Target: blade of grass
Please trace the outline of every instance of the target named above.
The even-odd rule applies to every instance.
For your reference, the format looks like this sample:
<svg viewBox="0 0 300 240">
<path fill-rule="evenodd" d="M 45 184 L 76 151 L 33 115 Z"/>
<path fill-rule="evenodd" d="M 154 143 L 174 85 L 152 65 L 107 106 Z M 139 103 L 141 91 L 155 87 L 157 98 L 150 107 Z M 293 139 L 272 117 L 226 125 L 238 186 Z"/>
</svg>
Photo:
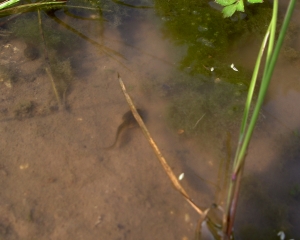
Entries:
<svg viewBox="0 0 300 240">
<path fill-rule="evenodd" d="M 17 3 L 18 2 L 20 1 L 18 0 L 10 0 L 8 1 L 2 2 L 0 5 L 0 10 L 4 9 L 11 6 L 12 5 Z"/>
<path fill-rule="evenodd" d="M 268 49 L 266 59 L 266 63 L 267 65 L 270 61 L 270 58 L 272 54 L 274 47 L 276 31 L 277 22 L 278 8 L 278 1 L 274 1 L 273 4 L 273 9 L 271 23 L 271 27 L 270 40 L 268 45 Z M 264 68 L 266 69 L 269 67 L 267 66 Z M 264 77 L 263 78 L 264 80 Z"/>
<path fill-rule="evenodd" d="M 247 128 L 248 116 L 249 116 L 250 108 L 253 96 L 255 85 L 256 87 L 257 77 L 261 63 L 262 57 L 270 34 L 271 28 L 271 23 L 270 23 L 266 33 L 263 40 L 258 56 L 256 62 L 248 92 L 247 98 L 246 100 L 244 112 L 239 136 L 238 144 L 234 161 L 234 166 L 237 164 L 238 160 L 238 155 L 243 142 L 245 136 L 245 132 Z M 223 232 L 227 228 L 227 224 L 231 222 L 234 219 L 230 219 L 230 213 L 231 203 L 233 198 L 233 194 L 235 187 L 235 185 L 231 182 L 229 186 L 227 197 L 227 202 L 225 214 L 223 220 Z"/>
<path fill-rule="evenodd" d="M 20 12 L 24 12 L 33 10 L 35 8 L 44 8 L 51 7 L 55 5 L 55 7 L 59 7 L 58 6 L 66 3 L 66 1 L 55 1 L 51 2 L 41 2 L 37 3 L 23 4 L 18 6 L 6 8 L 1 10 L 0 8 L 0 13 L 1 15 L 10 14 L 15 14 Z"/>
<path fill-rule="evenodd" d="M 244 160 L 249 143 L 252 136 L 253 131 L 257 121 L 259 113 L 261 108 L 268 88 L 274 69 L 284 38 L 294 9 L 296 0 L 291 0 L 279 35 L 275 48 L 269 60 L 266 64 L 265 69 L 265 75 L 264 73 L 259 93 L 257 102 L 246 133 L 245 135 L 245 139 L 242 145 L 240 153 L 238 155 L 238 161 L 235 167 L 233 177 L 236 175 L 241 165 Z M 278 0 L 273 2 L 276 3 Z"/>
<path fill-rule="evenodd" d="M 247 125 L 250 109 L 251 104 L 253 97 L 254 90 L 256 85 L 257 79 L 258 74 L 261 63 L 262 58 L 270 33 L 271 27 L 271 23 L 270 23 L 262 43 L 256 62 L 252 77 L 250 84 L 246 101 L 245 106 L 240 132 L 239 137 L 238 147 L 236 151 L 236 153 L 238 153 L 240 149 L 242 143 L 244 139 L 246 128 L 247 130 Z M 238 155 L 235 156 L 234 164 L 236 164 Z"/>
<path fill-rule="evenodd" d="M 260 87 L 258 99 L 248 128 L 246 126 L 247 118 L 243 119 L 241 131 L 246 131 L 245 138 L 241 137 L 241 148 L 238 147 L 231 181 L 228 193 L 227 204 L 225 213 L 223 217 L 223 232 L 224 234 L 223 239 L 229 239 L 232 233 L 233 225 L 235 216 L 239 193 L 240 185 L 241 178 L 243 170 L 243 166 L 246 154 L 251 137 L 258 118 L 259 113 L 263 103 L 270 81 L 279 53 L 289 23 L 294 9 L 296 0 L 291 0 L 285 17 L 283 25 L 280 31 L 279 37 L 275 46 L 274 52 L 272 51 L 273 47 L 274 38 L 275 34 L 274 31 L 276 27 L 277 10 L 278 6 L 278 0 L 274 1 L 274 8 L 273 15 L 269 29 L 270 31 L 271 37 L 268 50 L 267 58 L 264 71 L 262 82 Z M 248 113 L 243 116 L 245 117 Z"/>
</svg>

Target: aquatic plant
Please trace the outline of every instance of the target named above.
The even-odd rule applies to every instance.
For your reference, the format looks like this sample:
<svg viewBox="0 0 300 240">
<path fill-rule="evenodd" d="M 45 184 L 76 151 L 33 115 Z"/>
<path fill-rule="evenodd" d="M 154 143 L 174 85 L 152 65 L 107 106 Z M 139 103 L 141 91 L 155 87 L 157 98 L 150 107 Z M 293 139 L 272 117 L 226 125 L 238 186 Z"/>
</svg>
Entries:
<svg viewBox="0 0 300 240">
<path fill-rule="evenodd" d="M 244 12 L 245 10 L 244 1 L 242 0 L 216 0 L 217 3 L 224 7 L 222 10 L 224 18 L 225 17 L 230 17 L 237 11 Z M 248 0 L 248 2 L 252 4 L 253 3 L 261 3 L 264 1 L 260 0 Z"/>
<path fill-rule="evenodd" d="M 233 228 L 240 189 L 243 170 L 246 154 L 253 132 L 258 120 L 260 111 L 265 97 L 279 52 L 295 5 L 295 0 L 291 0 L 285 19 L 280 31 L 278 39 L 275 46 L 275 33 L 277 26 L 277 15 L 278 1 L 274 1 L 272 14 L 264 14 L 267 18 L 260 21 L 252 21 L 252 28 L 258 30 L 260 25 L 267 26 L 266 31 L 253 73 L 251 81 L 245 85 L 248 90 L 247 97 L 245 97 L 245 104 L 243 108 L 243 115 L 233 167 L 233 171 L 230 178 L 226 207 L 224 211 L 222 227 L 213 228 L 210 230 L 214 240 L 218 238 L 226 240 L 233 238 Z M 201 73 L 205 76 L 198 75 L 200 79 L 199 83 L 186 82 L 182 84 L 185 80 L 181 80 L 180 84 L 184 86 L 193 86 L 194 91 L 185 95 L 182 101 L 176 100 L 174 105 L 169 108 L 169 120 L 177 119 L 179 125 L 174 124 L 175 127 L 184 126 L 188 134 L 193 132 L 193 127 L 197 125 L 197 121 L 201 120 L 201 126 L 207 127 L 205 121 L 205 115 L 202 119 L 202 115 L 211 114 L 211 109 L 215 109 L 225 110 L 222 116 L 226 116 L 226 107 L 218 105 L 218 101 L 211 101 L 212 105 L 207 108 L 204 103 L 209 97 L 205 96 L 205 92 L 214 93 L 211 89 L 217 88 L 219 83 L 213 85 L 214 81 L 210 78 L 210 84 L 207 77 L 211 77 L 212 72 L 220 66 L 218 62 L 218 55 L 215 51 L 222 43 L 214 45 L 217 41 L 213 39 L 204 37 L 208 33 L 206 24 L 199 24 L 202 19 L 208 19 L 211 17 L 203 13 L 198 15 L 196 11 L 190 13 L 189 20 L 183 21 L 182 26 L 191 25 L 195 24 L 195 29 L 194 33 L 201 33 L 198 41 L 202 46 L 200 51 L 196 47 L 197 43 L 189 45 L 185 42 L 188 47 L 187 54 L 199 52 L 199 63 L 192 62 L 185 58 L 182 62 L 186 63 L 184 70 L 194 75 Z M 172 26 L 176 17 L 187 9 L 183 6 L 188 3 L 178 1 L 183 4 L 179 8 L 174 4 L 170 4 L 168 8 L 159 8 L 158 12 L 165 11 L 166 19 L 166 26 L 173 29 L 178 29 L 186 35 L 189 36 L 184 28 L 176 28 Z M 257 86 L 257 78 L 262 59 L 263 53 L 268 43 L 265 65 L 260 86 Z M 208 221 L 205 214 L 205 210 L 198 225 L 199 233 L 203 222 Z M 220 21 L 220 25 L 229 32 L 231 29 Z M 188 123 L 181 119 L 191 118 L 194 124 Z M 227 5 L 238 4 L 238 1 L 227 1 Z M 268 17 L 271 17 L 270 23 L 265 24 Z M 236 11 L 238 6 L 232 6 Z M 177 42 L 182 39 L 177 36 Z M 258 90 L 256 97 L 254 89 Z M 192 0 L 190 4 L 197 4 Z M 164 4 L 156 2 L 159 6 Z M 218 99 L 218 93 L 214 96 Z M 167 11 L 171 11 L 167 16 Z M 213 126 L 215 122 L 211 121 Z M 214 21 L 218 22 L 214 17 Z M 194 102 L 198 104 L 191 104 Z"/>
<path fill-rule="evenodd" d="M 20 0 L 8 0 L 10 1 L 6 1 L 0 5 L 0 15 L 3 16 L 31 11 L 38 9 L 52 9 L 53 7 L 61 5 L 65 3 L 66 2 L 65 0 L 61 1 L 56 1 L 40 2 L 36 2 L 24 4 L 22 4 L 15 6 L 19 1 Z"/>
<path fill-rule="evenodd" d="M 12 5 L 17 3 L 18 2 L 20 1 L 18 0 L 10 0 L 8 1 L 2 2 L 0 5 L 0 10 L 3 9 L 10 7 Z"/>
<path fill-rule="evenodd" d="M 249 84 L 249 70 L 245 69 L 236 62 L 236 67 L 239 71 L 234 72 L 229 66 L 233 63 L 229 62 L 231 53 L 230 50 L 241 37 L 257 36 L 261 39 L 265 32 L 271 18 L 272 12 L 272 6 L 268 3 L 246 6 L 247 17 L 244 19 L 223 19 L 219 11 L 212 7 L 204 1 L 191 1 L 177 0 L 172 2 L 162 1 L 155 1 L 155 6 L 157 14 L 161 17 L 163 24 L 162 29 L 165 37 L 169 39 L 176 44 L 184 47 L 183 56 L 178 67 L 180 70 L 194 76 L 202 75 L 213 78 L 219 78 L 223 81 L 228 81 L 232 83 L 237 83 L 242 82 L 247 85 Z M 213 67 L 214 71 L 210 71 Z"/>
<path fill-rule="evenodd" d="M 234 161 L 232 174 L 227 199 L 227 204 L 223 219 L 223 239 L 229 239 L 232 234 L 233 226 L 241 183 L 242 174 L 247 151 L 258 117 L 261 108 L 267 91 L 279 52 L 283 42 L 284 37 L 286 33 L 296 1 L 291 0 L 288 8 L 284 22 L 280 31 L 278 39 L 274 48 L 275 38 L 275 34 L 277 19 L 278 1 L 274 1 L 273 12 L 273 16 L 261 47 L 254 71 L 253 76 L 248 93 L 248 97 L 246 103 L 239 138 L 238 145 Z M 260 66 L 263 53 L 269 36 L 270 36 L 267 53 L 263 76 L 259 90 L 258 98 L 252 115 L 253 116 L 249 117 L 249 112 L 258 72 Z"/>
<path fill-rule="evenodd" d="M 210 234 L 210 239 L 217 239 L 228 240 L 234 238 L 233 228 L 234 224 L 241 184 L 242 176 L 247 150 L 266 94 L 275 65 L 295 4 L 295 0 L 291 0 L 285 19 L 279 34 L 278 40 L 275 45 L 275 34 L 277 18 L 278 1 L 274 1 L 273 15 L 260 50 L 258 56 L 249 87 L 247 97 L 245 101 L 244 111 L 238 141 L 237 149 L 235 154 L 232 172 L 230 179 L 227 197 L 226 207 L 224 210 L 221 206 L 214 204 L 205 210 L 200 209 L 192 200 L 183 188 L 179 182 L 159 150 L 133 104 L 119 75 L 120 84 L 127 101 L 136 119 L 157 156 L 165 171 L 175 187 L 199 214 L 200 216 L 196 231 L 196 239 L 201 239 L 201 231 L 205 228 Z M 203 93 L 197 91 L 197 87 L 195 92 L 191 94 L 191 98 L 187 95 L 187 100 L 182 104 L 191 106 L 190 99 L 198 98 L 198 102 L 201 106 L 194 106 L 192 111 L 185 111 L 186 106 L 174 106 L 170 109 L 171 113 L 171 118 L 179 114 L 186 116 L 194 120 L 195 124 L 186 126 L 186 129 L 191 129 L 197 127 L 197 122 L 203 118 L 202 114 L 209 114 L 209 109 L 205 110 L 204 104 L 201 98 L 203 98 Z M 249 198 L 255 197 L 255 201 L 263 200 L 269 203 L 269 209 L 261 209 L 265 215 L 266 219 L 272 219 L 282 216 L 284 209 L 275 204 L 264 192 L 260 191 L 258 187 L 254 186 L 253 191 Z M 262 80 L 258 91 L 258 95 L 257 99 L 253 97 L 255 88 L 257 84 L 257 78 L 263 55 L 268 41 L 268 46 Z M 215 209 L 222 211 L 222 221 L 215 222 L 211 219 L 209 213 Z M 273 228 L 265 229 L 264 233 L 270 235 L 277 236 L 272 229 L 282 227 L 277 222 L 273 222 Z M 250 230 L 254 231 L 251 240 L 256 235 L 258 240 L 260 236 L 250 225 Z M 251 111 L 252 101 L 255 101 L 255 108 Z M 244 232 L 249 234 L 249 229 L 244 228 Z M 212 83 L 213 88 L 219 86 Z M 204 93 L 210 89 L 203 89 Z M 215 105 L 211 108 L 217 107 Z M 212 104 L 215 104 L 214 100 Z"/>
<path fill-rule="evenodd" d="M 242 85 L 237 85 L 222 81 L 217 83 L 211 81 L 196 87 L 195 84 L 193 90 L 189 87 L 187 87 L 183 84 L 177 82 L 178 86 L 174 86 L 182 90 L 171 98 L 171 102 L 168 108 L 166 115 L 167 120 L 171 127 L 177 130 L 179 129 L 183 129 L 187 137 L 193 137 L 197 139 L 206 139 L 204 142 L 211 147 L 212 140 L 215 152 L 222 152 L 224 142 L 228 132 L 232 132 L 234 131 L 242 116 L 245 99 L 245 87 Z M 212 139 L 211 142 L 207 139 Z"/>
</svg>

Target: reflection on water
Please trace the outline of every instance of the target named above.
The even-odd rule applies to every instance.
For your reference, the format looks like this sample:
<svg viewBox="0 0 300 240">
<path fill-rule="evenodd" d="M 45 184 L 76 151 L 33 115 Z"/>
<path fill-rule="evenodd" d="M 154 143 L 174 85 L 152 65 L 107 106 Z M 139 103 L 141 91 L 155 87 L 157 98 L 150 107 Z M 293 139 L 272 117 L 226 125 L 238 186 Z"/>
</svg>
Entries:
<svg viewBox="0 0 300 240">
<path fill-rule="evenodd" d="M 203 210 L 215 203 L 223 205 L 225 198 L 231 159 L 251 70 L 238 56 L 245 48 L 239 49 L 253 32 L 260 33 L 255 21 L 268 19 L 270 10 L 268 4 L 255 10 L 249 7 L 248 17 L 239 21 L 223 20 L 219 11 L 200 1 L 105 1 L 69 1 L 63 5 L 14 15 L 7 11 L 1 20 L 0 69 L 0 129 L 1 133 L 0 192 L 0 238 L 11 239 L 193 239 L 199 217 L 173 188 L 138 128 L 134 128 L 126 134 L 126 144 L 119 144 L 109 152 L 101 148 L 110 145 L 123 114 L 129 110 L 116 77 L 120 73 L 137 107 L 147 110 L 147 126 L 176 175 L 186 174 L 181 184 Z M 296 78 L 297 55 L 293 54 L 289 59 L 282 58 L 278 67 L 285 76 L 287 61 L 294 61 L 289 70 L 289 81 L 276 78 L 261 118 L 260 126 L 248 155 L 249 163 L 236 231 L 238 238 L 251 231 L 257 238 L 283 230 L 296 238 L 300 234 L 296 229 L 299 195 L 299 178 L 295 171 L 299 157 L 298 141 L 288 133 L 299 131 L 297 105 L 289 105 L 286 116 L 282 116 L 282 106 L 286 99 L 278 93 L 278 89 L 298 89 Z M 299 51 L 298 35 L 293 34 L 287 43 L 290 54 Z M 265 233 L 256 225 L 247 225 L 250 218 L 265 226 Z M 239 71 L 234 71 L 229 67 L 233 60 Z M 280 136 L 284 136 L 286 144 L 281 144 Z M 291 102 L 300 98 L 297 92 Z M 299 26 L 299 19 L 294 19 L 295 26 Z M 274 195 L 278 201 L 269 196 Z"/>
</svg>

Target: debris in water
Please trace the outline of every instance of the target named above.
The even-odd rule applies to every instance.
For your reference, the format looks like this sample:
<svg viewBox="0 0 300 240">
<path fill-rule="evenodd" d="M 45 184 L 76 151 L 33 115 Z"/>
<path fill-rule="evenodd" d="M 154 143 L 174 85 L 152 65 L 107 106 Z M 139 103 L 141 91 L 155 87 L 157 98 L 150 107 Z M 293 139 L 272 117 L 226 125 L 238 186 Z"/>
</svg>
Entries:
<svg viewBox="0 0 300 240">
<path fill-rule="evenodd" d="M 184 173 L 181 173 L 178 178 L 180 182 L 184 177 Z"/>
<path fill-rule="evenodd" d="M 235 67 L 233 63 L 232 63 L 230 67 L 235 71 L 238 71 L 237 67 L 236 69 Z"/>
</svg>

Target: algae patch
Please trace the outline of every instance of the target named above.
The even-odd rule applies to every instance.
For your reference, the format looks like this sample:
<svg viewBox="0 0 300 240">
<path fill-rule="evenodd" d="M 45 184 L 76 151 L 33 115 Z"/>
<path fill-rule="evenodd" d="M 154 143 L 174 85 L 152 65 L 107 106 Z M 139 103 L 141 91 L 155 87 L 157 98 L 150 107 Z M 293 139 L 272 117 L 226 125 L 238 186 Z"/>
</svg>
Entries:
<svg viewBox="0 0 300 240">
<path fill-rule="evenodd" d="M 168 108 L 166 117 L 168 122 L 172 128 L 177 130 L 182 129 L 187 137 L 194 137 L 204 139 L 209 137 L 216 140 L 212 143 L 216 146 L 222 147 L 222 143 L 226 137 L 227 132 L 229 132 L 237 130 L 242 116 L 246 94 L 245 93 L 245 87 L 242 85 L 233 84 L 226 82 L 222 82 L 216 83 L 212 80 L 208 81 L 202 81 L 198 79 L 190 79 L 190 85 L 178 83 L 181 89 L 181 92 L 174 95 Z"/>
<path fill-rule="evenodd" d="M 15 106 L 13 111 L 14 113 L 15 118 L 19 119 L 31 117 L 33 116 L 33 111 L 35 106 L 33 102 L 34 101 L 30 101 L 26 100 L 19 103 Z"/>
</svg>

